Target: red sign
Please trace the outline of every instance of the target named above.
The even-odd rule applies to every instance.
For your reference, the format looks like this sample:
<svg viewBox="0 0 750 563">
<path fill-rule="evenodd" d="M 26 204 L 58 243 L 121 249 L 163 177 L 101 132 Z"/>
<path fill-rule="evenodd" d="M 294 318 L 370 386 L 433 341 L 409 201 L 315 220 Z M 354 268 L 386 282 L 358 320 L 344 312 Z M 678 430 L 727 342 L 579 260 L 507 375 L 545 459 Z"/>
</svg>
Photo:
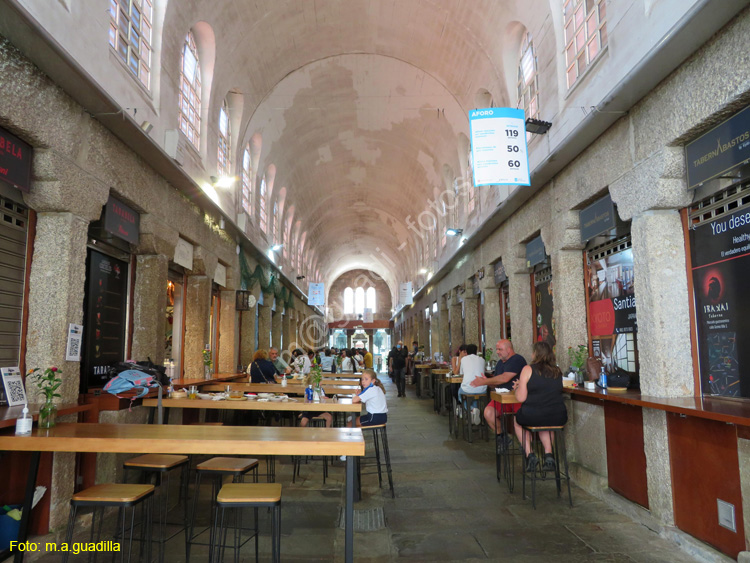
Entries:
<svg viewBox="0 0 750 563">
<path fill-rule="evenodd" d="M 589 313 L 591 334 L 599 336 L 610 335 L 614 334 L 615 324 L 615 313 L 612 300 L 609 299 L 590 302 Z"/>
<path fill-rule="evenodd" d="M 28 144 L 4 129 L 0 127 L 0 179 L 6 182 L 12 186 L 28 193 L 30 188 L 32 153 L 32 147 Z"/>
<path fill-rule="evenodd" d="M 139 227 L 140 217 L 139 213 L 120 201 L 110 196 L 105 208 L 104 219 L 104 227 L 106 231 L 126 241 L 134 244 L 138 244 L 139 238 Z"/>
</svg>

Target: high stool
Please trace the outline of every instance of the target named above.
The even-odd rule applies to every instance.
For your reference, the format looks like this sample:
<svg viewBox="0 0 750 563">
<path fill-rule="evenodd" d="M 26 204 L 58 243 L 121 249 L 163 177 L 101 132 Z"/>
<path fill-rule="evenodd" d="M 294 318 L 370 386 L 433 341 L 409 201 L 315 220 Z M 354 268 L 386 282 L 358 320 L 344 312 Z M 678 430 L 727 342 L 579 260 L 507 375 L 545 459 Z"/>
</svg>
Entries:
<svg viewBox="0 0 750 563">
<path fill-rule="evenodd" d="M 94 511 L 92 517 L 90 542 L 94 543 L 94 533 L 97 508 L 100 512 L 98 535 L 101 539 L 102 523 L 104 519 L 104 509 L 108 507 L 118 507 L 118 522 L 117 527 L 123 545 L 125 540 L 126 528 L 126 516 L 125 509 L 131 506 L 130 536 L 127 561 L 131 561 L 136 508 L 138 504 L 142 504 L 141 535 L 141 553 L 147 545 L 147 561 L 151 560 L 152 505 L 155 486 L 147 484 L 99 484 L 74 494 L 70 502 L 71 507 L 65 541 L 68 545 L 72 545 L 73 533 L 77 511 L 79 507 L 92 506 Z M 67 563 L 70 552 L 66 551 L 63 555 L 63 562 Z M 124 561 L 125 553 L 124 545 L 121 548 L 121 560 Z"/>
<path fill-rule="evenodd" d="M 155 479 L 155 483 L 159 488 L 160 499 L 157 503 L 159 512 L 158 518 L 159 536 L 157 540 L 159 544 L 159 561 L 164 561 L 164 548 L 167 541 L 184 530 L 186 534 L 186 547 L 187 545 L 187 486 L 188 478 L 186 473 L 189 468 L 189 456 L 177 455 L 153 454 L 146 454 L 127 460 L 124 464 L 124 470 L 137 470 L 143 472 L 149 481 L 153 475 Z M 178 500 L 178 505 L 185 501 L 185 508 L 183 512 L 183 522 L 175 533 L 168 537 L 166 533 L 167 521 L 167 516 L 169 509 L 169 478 L 171 470 L 181 468 L 180 498 Z"/>
<path fill-rule="evenodd" d="M 464 433 L 469 443 L 473 443 L 473 429 L 474 425 L 471 419 L 471 404 L 477 401 L 480 415 L 479 429 L 480 437 L 484 434 L 485 440 L 488 440 L 488 434 L 486 425 L 482 414 L 488 402 L 486 393 L 476 394 L 468 394 L 462 393 L 461 398 L 461 410 L 463 415 L 462 422 Z"/>
<path fill-rule="evenodd" d="M 555 462 L 554 479 L 556 483 L 558 499 L 561 494 L 561 479 L 566 478 L 570 507 L 573 507 L 570 485 L 570 479 L 563 430 L 564 426 L 549 426 L 545 427 L 523 427 L 523 429 L 529 431 L 532 437 L 531 452 L 542 451 L 541 455 L 537 453 L 538 463 L 534 470 L 529 471 L 524 460 L 522 472 L 523 484 L 523 498 L 526 499 L 526 476 L 530 475 L 532 492 L 532 507 L 536 509 L 535 498 L 537 480 L 545 481 L 549 479 L 542 467 L 544 456 L 538 436 L 540 432 L 547 431 L 552 432 L 552 452 Z M 524 432 L 523 437 L 522 451 L 525 453 L 526 434 Z M 564 465 L 564 473 L 560 468 L 561 459 Z"/>
<path fill-rule="evenodd" d="M 299 474 L 302 456 L 292 456 L 293 464 L 293 483 L 296 483 L 296 478 Z M 319 416 L 315 416 L 309 422 L 308 427 L 326 428 L 326 420 Z M 325 485 L 328 474 L 328 456 L 322 456 L 323 466 L 323 482 Z M 305 462 L 307 464 L 308 456 L 305 456 Z"/>
<path fill-rule="evenodd" d="M 384 462 L 386 466 L 389 484 L 392 498 L 395 498 L 389 449 L 386 424 L 381 425 L 367 426 L 360 427 L 364 437 L 366 432 L 372 432 L 375 454 L 374 458 L 370 457 L 361 458 L 357 456 L 356 460 L 358 476 L 359 494 L 361 499 L 361 462 L 374 459 L 376 463 L 379 482 L 379 488 L 382 488 L 382 466 L 380 456 L 380 446 L 382 445 L 384 456 Z"/>
<path fill-rule="evenodd" d="M 211 532 L 208 544 L 193 541 L 207 530 L 205 529 L 197 533 L 194 532 L 201 481 L 203 475 L 212 476 L 211 509 L 211 514 L 214 513 L 216 497 L 222 486 L 223 477 L 231 474 L 233 483 L 242 482 L 246 473 L 253 471 L 253 482 L 258 484 L 258 471 L 259 463 L 257 459 L 225 457 L 215 457 L 196 465 L 196 479 L 191 514 L 189 529 L 187 536 L 186 558 L 189 562 L 191 545 L 215 545 L 212 537 L 214 525 L 212 521 L 209 528 Z"/>
<path fill-rule="evenodd" d="M 276 563 L 280 562 L 281 520 L 281 495 L 282 489 L 280 484 L 257 484 L 234 483 L 224 485 L 219 492 L 216 499 L 216 510 L 214 522 L 213 544 L 210 549 L 210 561 L 222 562 L 225 548 L 226 529 L 224 525 L 224 517 L 226 509 L 235 508 L 234 539 L 233 543 L 235 563 L 239 562 L 239 551 L 242 546 L 254 537 L 256 561 L 258 560 L 258 538 L 259 534 L 258 517 L 258 507 L 272 507 L 272 561 Z M 255 521 L 254 534 L 241 543 L 241 512 L 242 508 L 253 508 Z"/>
</svg>

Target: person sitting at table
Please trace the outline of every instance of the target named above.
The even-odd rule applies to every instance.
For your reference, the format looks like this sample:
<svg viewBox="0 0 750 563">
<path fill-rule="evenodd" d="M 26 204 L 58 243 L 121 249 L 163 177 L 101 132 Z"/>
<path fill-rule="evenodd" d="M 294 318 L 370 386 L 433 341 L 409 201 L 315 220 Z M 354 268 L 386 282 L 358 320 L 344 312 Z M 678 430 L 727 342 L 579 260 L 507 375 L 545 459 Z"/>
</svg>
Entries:
<svg viewBox="0 0 750 563">
<path fill-rule="evenodd" d="M 337 373 L 335 368 L 336 364 L 332 355 L 332 352 L 330 348 L 325 348 L 324 354 L 321 358 L 321 367 L 323 372 L 328 373 Z"/>
<path fill-rule="evenodd" d="M 362 427 L 379 425 L 387 423 L 387 415 L 388 409 L 385 394 L 385 388 L 378 378 L 376 372 L 370 369 L 365 369 L 362 374 L 361 379 L 361 385 L 362 389 L 352 399 L 353 404 L 360 403 L 364 404 L 367 410 L 367 414 L 360 416 L 355 420 L 349 419 L 349 427 Z"/>
<path fill-rule="evenodd" d="M 483 375 L 475 379 L 470 385 L 474 386 L 488 386 L 505 389 L 511 391 L 522 370 L 527 364 L 524 357 L 516 353 L 510 340 L 502 339 L 496 343 L 496 353 L 499 359 L 496 365 L 494 376 L 488 378 Z M 502 413 L 506 415 L 515 413 L 519 406 L 518 404 L 508 404 L 502 405 L 494 400 L 484 409 L 484 417 L 490 428 L 494 429 L 497 434 L 502 434 L 502 427 L 500 417 Z M 513 439 L 509 436 L 504 436 L 499 446 L 502 450 L 509 447 Z"/>
<path fill-rule="evenodd" d="M 315 353 L 312 349 L 308 349 L 307 352 L 307 356 L 311 366 L 313 365 L 317 365 L 318 363 L 318 358 Z"/>
<path fill-rule="evenodd" d="M 463 377 L 461 385 L 458 391 L 459 403 L 464 394 L 482 394 L 486 392 L 487 386 L 474 386 L 472 384 L 477 377 L 483 376 L 485 363 L 484 358 L 477 356 L 478 347 L 474 344 L 468 344 L 465 348 L 465 353 L 461 358 L 459 372 Z M 476 401 L 472 401 L 470 408 L 473 410 L 476 406 Z"/>
<path fill-rule="evenodd" d="M 516 398 L 521 405 L 515 416 L 515 433 L 520 443 L 524 444 L 523 438 L 525 434 L 526 471 L 535 471 L 539 460 L 535 453 L 531 451 L 531 432 L 522 430 L 524 426 L 563 426 L 567 421 L 567 412 L 563 399 L 563 388 L 562 373 L 556 362 L 555 354 L 548 342 L 535 342 L 533 348 L 532 363 L 523 368 L 515 387 Z M 552 453 L 552 432 L 539 432 L 539 438 L 544 448 L 543 471 L 555 471 L 555 462 Z"/>
<path fill-rule="evenodd" d="M 341 370 L 343 372 L 354 372 L 354 364 L 352 358 L 348 354 L 346 349 L 342 349 L 342 353 Z"/>
<path fill-rule="evenodd" d="M 459 375 L 460 371 L 460 366 L 461 358 L 466 355 L 466 344 L 461 344 L 456 351 L 455 356 L 451 358 L 451 370 L 454 375 Z"/>
<path fill-rule="evenodd" d="M 325 419 L 325 428 L 331 428 L 333 423 L 333 417 L 331 413 L 327 412 L 319 412 L 315 413 L 308 411 L 303 411 L 300 415 L 300 427 L 307 427 L 311 419 L 316 416 Z"/>
<path fill-rule="evenodd" d="M 277 348 L 273 347 L 269 349 L 269 360 L 273 363 L 277 370 L 281 374 L 286 374 L 291 373 L 291 369 L 289 365 L 279 356 L 279 352 Z"/>
<path fill-rule="evenodd" d="M 269 359 L 267 352 L 263 349 L 258 349 L 255 353 L 248 371 L 251 383 L 276 383 L 275 378 L 279 373 L 275 366 Z"/>
</svg>

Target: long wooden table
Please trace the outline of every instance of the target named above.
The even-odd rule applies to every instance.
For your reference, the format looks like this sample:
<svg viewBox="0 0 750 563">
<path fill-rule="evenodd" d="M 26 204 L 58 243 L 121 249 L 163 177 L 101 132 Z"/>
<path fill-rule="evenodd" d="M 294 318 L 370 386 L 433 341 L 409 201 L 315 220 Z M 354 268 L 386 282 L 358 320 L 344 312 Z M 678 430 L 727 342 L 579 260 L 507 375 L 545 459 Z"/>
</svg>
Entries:
<svg viewBox="0 0 750 563">
<path fill-rule="evenodd" d="M 208 385 L 201 388 L 201 392 L 221 392 L 225 390 L 227 385 L 233 390 L 239 390 L 245 392 L 261 393 L 266 392 L 304 395 L 306 386 L 303 384 L 293 383 L 289 382 L 285 387 L 280 384 L 260 383 L 233 383 L 225 385 Z M 352 385 L 346 382 L 342 383 L 324 381 L 321 385 L 328 394 L 342 394 L 353 393 L 360 389 L 360 385 Z"/>
<path fill-rule="evenodd" d="M 204 409 L 232 410 L 271 411 L 284 411 L 301 412 L 305 411 L 316 412 L 346 412 L 359 413 L 361 409 L 361 403 L 353 403 L 351 399 L 340 399 L 335 402 L 329 398 L 322 399 L 319 403 L 296 400 L 281 401 L 233 400 L 172 399 L 162 399 L 163 408 Z M 158 399 L 143 399 L 143 406 L 150 407 L 157 407 Z"/>
<path fill-rule="evenodd" d="M 345 562 L 353 562 L 353 515 L 355 456 L 365 456 L 365 445 L 361 429 L 341 428 L 247 427 L 220 427 L 210 426 L 97 424 L 65 423 L 48 430 L 35 429 L 32 435 L 25 437 L 8 434 L 0 435 L 0 450 L 32 452 L 32 461 L 27 483 L 20 530 L 18 539 L 23 542 L 27 540 L 28 522 L 41 452 L 137 453 L 231 455 L 307 455 L 346 456 L 345 547 Z M 25 551 L 16 551 L 15 562 L 23 561 Z"/>
</svg>

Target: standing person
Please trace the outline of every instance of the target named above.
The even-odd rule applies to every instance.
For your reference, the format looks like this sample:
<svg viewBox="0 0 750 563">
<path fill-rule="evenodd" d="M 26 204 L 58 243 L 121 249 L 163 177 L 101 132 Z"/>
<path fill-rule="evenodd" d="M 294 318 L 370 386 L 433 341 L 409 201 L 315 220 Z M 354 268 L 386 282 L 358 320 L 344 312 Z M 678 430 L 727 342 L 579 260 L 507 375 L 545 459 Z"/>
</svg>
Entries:
<svg viewBox="0 0 750 563">
<path fill-rule="evenodd" d="M 486 378 L 483 374 L 472 381 L 471 385 L 475 387 L 480 386 L 490 386 L 512 390 L 523 369 L 527 364 L 524 357 L 516 353 L 510 340 L 504 339 L 497 342 L 496 347 L 496 353 L 499 359 L 497 363 L 494 377 Z M 496 433 L 501 434 L 502 430 L 500 419 L 500 413 L 511 414 L 518 410 L 518 404 L 512 404 L 502 405 L 492 400 L 484 412 L 484 417 L 490 428 L 494 428 Z M 513 439 L 506 435 L 500 446 L 508 448 Z"/>
<path fill-rule="evenodd" d="M 523 438 L 525 434 L 526 471 L 534 471 L 539 463 L 536 454 L 531 451 L 531 433 L 523 430 L 522 426 L 563 426 L 567 421 L 567 412 L 563 399 L 563 386 L 561 369 L 556 365 L 554 352 L 548 342 L 538 342 L 533 345 L 532 364 L 524 367 L 516 384 L 515 392 L 517 400 L 522 404 L 516 414 L 515 423 L 515 433 L 520 443 L 524 444 Z M 555 471 L 555 462 L 552 452 L 552 434 L 548 431 L 538 433 L 544 448 L 543 471 Z"/>
<path fill-rule="evenodd" d="M 398 397 L 405 397 L 405 375 L 408 352 L 404 347 L 402 341 L 399 340 L 394 350 L 392 350 L 389 360 L 389 368 L 394 374 L 394 379 L 397 385 L 398 393 Z"/>
<path fill-rule="evenodd" d="M 354 371 L 354 364 L 352 358 L 349 357 L 346 349 L 342 349 L 341 371 L 344 372 L 350 372 L 350 373 Z"/>
<path fill-rule="evenodd" d="M 472 385 L 476 378 L 484 375 L 485 360 L 477 355 L 477 345 L 469 343 L 466 347 L 466 355 L 461 358 L 459 373 L 464 377 L 458 392 L 459 402 L 464 394 L 481 394 L 486 392 L 487 386 L 476 386 Z M 476 404 L 475 400 L 471 405 L 472 411 Z"/>
<path fill-rule="evenodd" d="M 362 389 L 352 400 L 353 403 L 363 403 L 367 410 L 367 414 L 357 418 L 356 421 L 350 420 L 349 427 L 363 427 L 384 424 L 387 422 L 387 414 L 388 410 L 385 395 L 385 388 L 378 378 L 376 373 L 370 369 L 365 369 L 361 377 L 361 385 Z"/>
<path fill-rule="evenodd" d="M 270 361 L 273 363 L 277 370 L 280 374 L 291 373 L 291 369 L 289 365 L 280 357 L 278 349 L 274 347 L 270 348 L 268 353 Z"/>
<path fill-rule="evenodd" d="M 266 351 L 262 349 L 258 349 L 255 353 L 251 364 L 248 370 L 251 383 L 276 383 L 275 377 L 279 373 L 273 363 L 268 359 L 268 355 Z"/>
<path fill-rule="evenodd" d="M 328 372 L 335 373 L 335 364 L 330 347 L 324 350 L 324 354 L 321 359 L 321 367 L 324 372 Z"/>
<path fill-rule="evenodd" d="M 365 369 L 372 369 L 373 367 L 373 356 L 369 349 L 365 348 L 364 351 L 365 352 L 364 357 L 364 365 Z"/>
<path fill-rule="evenodd" d="M 364 368 L 364 357 L 359 349 L 354 349 L 352 357 L 353 357 L 355 367 L 355 371 L 362 371 Z"/>
</svg>

